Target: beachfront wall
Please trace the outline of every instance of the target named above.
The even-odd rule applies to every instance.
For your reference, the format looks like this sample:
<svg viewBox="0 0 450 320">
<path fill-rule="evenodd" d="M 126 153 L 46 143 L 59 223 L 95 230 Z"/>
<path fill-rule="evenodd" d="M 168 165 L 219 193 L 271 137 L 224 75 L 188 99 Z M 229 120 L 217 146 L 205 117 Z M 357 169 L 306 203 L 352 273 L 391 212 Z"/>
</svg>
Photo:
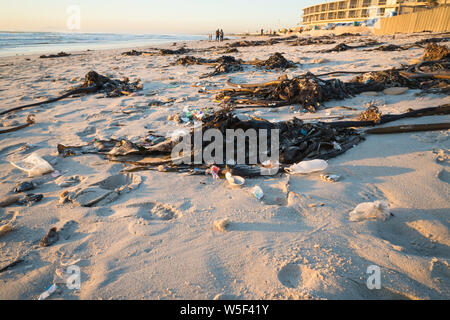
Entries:
<svg viewBox="0 0 450 320">
<path fill-rule="evenodd" d="M 303 9 L 302 25 L 307 26 L 325 25 L 331 23 L 346 23 L 366 21 L 367 19 L 384 17 L 391 15 L 401 15 L 428 9 L 428 4 L 427 0 L 345 0 L 341 1 L 329 2 L 307 7 Z M 437 0 L 437 3 L 444 4 L 449 0 Z"/>
<path fill-rule="evenodd" d="M 442 6 L 434 9 L 388 18 L 381 19 L 379 24 L 373 30 L 375 34 L 382 35 L 386 35 L 398 33 L 410 33 L 426 31 L 441 32 L 450 31 L 450 6 Z"/>
</svg>

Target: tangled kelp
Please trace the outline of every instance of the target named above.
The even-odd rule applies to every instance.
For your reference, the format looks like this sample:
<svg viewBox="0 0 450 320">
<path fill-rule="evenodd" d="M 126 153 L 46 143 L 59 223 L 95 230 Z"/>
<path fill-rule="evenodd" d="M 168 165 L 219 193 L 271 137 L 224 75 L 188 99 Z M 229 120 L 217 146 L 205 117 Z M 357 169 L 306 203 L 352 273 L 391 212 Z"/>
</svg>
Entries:
<svg viewBox="0 0 450 320">
<path fill-rule="evenodd" d="M 224 56 L 214 59 L 209 59 L 199 58 L 192 56 L 186 56 L 179 59 L 172 64 L 175 65 L 210 65 L 214 66 L 214 71 L 200 76 L 200 78 L 204 78 L 243 70 L 242 65 L 240 64 L 244 62 L 235 58 L 231 56 Z"/>
<path fill-rule="evenodd" d="M 282 69 L 295 68 L 296 66 L 293 62 L 289 61 L 280 53 L 277 52 L 273 54 L 267 59 L 262 61 L 257 60 L 251 63 L 252 64 L 257 66 L 260 67 L 268 69 Z"/>
<path fill-rule="evenodd" d="M 359 82 L 345 83 L 337 79 L 323 80 L 310 73 L 289 79 L 286 77 L 279 78 L 278 80 L 262 84 L 234 84 L 229 82 L 228 84 L 239 87 L 235 88 L 221 89 L 214 100 L 233 105 L 244 105 L 244 107 L 254 106 L 267 107 L 279 107 L 298 103 L 307 109 L 313 112 L 320 106 L 322 102 L 334 99 L 343 99 L 364 91 L 381 91 L 384 87 L 376 83 L 363 83 Z"/>
<path fill-rule="evenodd" d="M 440 60 L 448 58 L 450 58 L 450 51 L 447 45 L 439 45 L 435 43 L 430 43 L 426 45 L 425 51 L 422 60 L 427 61 L 431 61 Z"/>
<path fill-rule="evenodd" d="M 45 55 L 41 55 L 39 58 L 43 59 L 48 58 L 52 58 L 67 57 L 72 55 L 64 52 L 60 52 L 56 54 Z"/>
<path fill-rule="evenodd" d="M 364 139 L 354 129 L 340 128 L 333 128 L 325 123 L 305 123 L 298 119 L 274 123 L 262 120 L 241 120 L 233 114 L 230 109 L 222 109 L 203 120 L 202 133 L 209 129 L 219 130 L 223 136 L 223 142 L 213 142 L 226 144 L 226 134 L 228 129 L 236 130 L 241 129 L 245 131 L 249 129 L 267 129 L 267 142 L 270 151 L 271 135 L 273 129 L 279 130 L 279 151 L 281 164 L 289 164 L 306 159 L 330 159 L 344 152 Z M 70 146 L 58 145 L 58 153 L 64 157 L 93 153 L 103 155 L 111 161 L 126 163 L 139 167 L 155 167 L 160 165 L 175 166 L 171 158 L 172 150 L 180 142 L 172 137 L 151 147 L 133 143 L 127 140 L 93 141 L 86 145 L 80 146 Z M 191 133 L 192 155 L 183 155 L 183 158 L 193 157 L 199 146 L 194 144 L 194 133 L 192 128 Z M 245 164 L 250 165 L 249 146 L 248 142 L 244 150 L 238 150 L 245 153 Z M 240 174 L 246 175 L 243 171 L 242 163 L 236 166 L 229 164 L 230 168 L 238 170 Z M 251 169 L 247 168 L 247 174 L 258 172 L 258 167 Z M 212 142 L 208 141 L 202 141 L 201 148 L 205 148 Z M 207 163 L 199 163 L 189 167 L 205 167 Z M 225 159 L 225 153 L 224 158 L 217 162 L 228 163 L 233 159 Z M 259 158 L 258 163 L 263 162 Z"/>
<path fill-rule="evenodd" d="M 374 46 L 380 44 L 378 41 L 370 39 L 369 39 L 358 45 L 348 45 L 344 43 L 341 43 L 329 49 L 322 50 L 317 52 L 323 53 L 340 52 L 349 50 L 353 49 L 364 48 Z"/>
<path fill-rule="evenodd" d="M 26 105 L 17 107 L 0 112 L 1 115 L 31 107 L 56 102 L 74 95 L 97 93 L 104 93 L 106 97 L 116 97 L 124 95 L 128 95 L 132 93 L 143 89 L 143 87 L 139 80 L 131 83 L 127 77 L 122 80 L 108 78 L 108 77 L 101 75 L 94 71 L 89 71 L 85 76 L 83 84 L 68 90 L 63 95 L 47 100 Z"/>
<path fill-rule="evenodd" d="M 174 65 L 187 65 L 216 64 L 220 64 L 224 63 L 229 64 L 239 64 L 243 63 L 243 61 L 237 59 L 232 56 L 222 56 L 218 58 L 214 59 L 196 58 L 198 57 L 190 56 L 186 56 L 176 60 L 173 64 Z"/>
<path fill-rule="evenodd" d="M 211 73 L 208 73 L 200 76 L 201 79 L 218 75 L 224 74 L 241 71 L 243 70 L 243 68 L 240 64 L 230 63 L 222 63 L 218 65 L 217 65 Z"/>
<path fill-rule="evenodd" d="M 328 159 L 338 156 L 365 139 L 353 127 L 359 127 L 372 126 L 410 117 L 416 117 L 445 114 L 450 114 L 450 105 L 444 105 L 437 107 L 409 111 L 403 114 L 389 115 L 382 115 L 377 119 L 361 121 L 349 121 L 306 123 L 296 118 L 282 122 L 271 122 L 259 119 L 243 120 L 233 114 L 232 110 L 226 107 L 202 119 L 201 134 L 212 128 L 220 131 L 223 141 L 216 140 L 212 143 L 223 144 L 223 151 L 227 146 L 227 129 L 246 131 L 250 129 L 258 130 L 263 129 L 267 130 L 267 149 L 262 151 L 272 150 L 272 133 L 278 134 L 278 141 L 279 161 L 282 167 L 302 160 L 315 159 Z M 195 140 L 195 128 L 190 130 L 190 135 L 186 136 L 184 141 L 192 147 L 188 149 L 188 154 L 183 154 L 177 159 L 172 158 L 173 148 L 179 144 L 181 139 L 173 137 L 164 140 L 153 145 L 134 143 L 127 140 L 94 140 L 83 146 L 70 146 L 58 145 L 58 152 L 62 157 L 75 156 L 83 154 L 99 154 L 111 161 L 132 165 L 123 171 L 130 172 L 144 170 L 156 170 L 166 172 L 187 172 L 193 174 L 205 174 L 207 168 L 210 164 L 204 162 L 203 157 L 201 162 L 194 162 L 194 157 L 211 144 L 211 140 L 203 139 L 199 142 Z M 243 149 L 234 145 L 234 159 L 227 158 L 227 154 L 222 155 L 223 159 L 217 158 L 216 165 L 235 174 L 243 176 L 256 176 L 261 174 L 265 165 L 258 157 L 256 166 L 250 159 L 255 150 L 251 151 L 248 141 Z M 238 152 L 243 155 L 244 163 L 235 164 Z M 181 164 L 175 160 L 180 159 L 190 160 L 190 163 Z M 255 145 L 260 145 L 262 137 L 257 137 L 258 141 Z"/>
</svg>

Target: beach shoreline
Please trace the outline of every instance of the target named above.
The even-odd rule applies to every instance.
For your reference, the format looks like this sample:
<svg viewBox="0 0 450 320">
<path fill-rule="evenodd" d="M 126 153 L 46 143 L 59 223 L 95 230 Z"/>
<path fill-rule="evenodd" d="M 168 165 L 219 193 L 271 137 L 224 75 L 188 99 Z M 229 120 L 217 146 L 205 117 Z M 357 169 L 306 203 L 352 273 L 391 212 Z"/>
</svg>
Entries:
<svg viewBox="0 0 450 320">
<path fill-rule="evenodd" d="M 190 175 L 152 170 L 129 173 L 126 186 L 121 173 L 128 165 L 107 160 L 97 153 L 63 157 L 58 154 L 57 145 L 77 146 L 110 139 L 143 142 L 156 136 L 169 137 L 176 130 L 191 128 L 187 124 L 174 121 L 169 117 L 182 113 L 185 107 L 220 109 L 209 90 L 225 88 L 229 79 L 236 83 L 263 83 L 287 74 L 290 78 L 310 72 L 317 74 L 338 71 L 386 70 L 421 58 L 425 49 L 416 47 L 400 51 L 362 51 L 358 49 L 326 53 L 320 52 L 342 42 L 355 45 L 371 39 L 387 44 L 405 45 L 421 39 L 434 37 L 432 33 L 410 35 L 386 36 L 363 35 L 338 38 L 336 43 L 290 46 L 282 42 L 272 45 L 238 47 L 236 53 L 224 54 L 227 45 L 242 39 L 232 39 L 219 43 L 205 40 L 179 41 L 156 45 L 75 52 L 67 50 L 68 57 L 40 59 L 40 54 L 0 57 L 0 111 L 57 96 L 69 88 L 82 84 L 86 74 L 91 70 L 115 79 L 141 80 L 143 91 L 110 99 L 99 93 L 78 96 L 0 116 L 3 129 L 23 124 L 30 113 L 35 115 L 35 123 L 23 129 L 0 135 L 0 198 L 11 196 L 17 183 L 32 180 L 37 186 L 30 192 L 43 195 L 43 199 L 29 206 L 12 205 L 0 209 L 0 225 L 10 224 L 14 229 L 0 237 L 0 268 L 19 259 L 23 261 L 0 273 L 0 299 L 35 299 L 53 283 L 58 283 L 58 290 L 49 299 L 282 299 L 450 299 L 449 167 L 449 130 L 382 135 L 365 135 L 365 140 L 337 157 L 329 160 L 327 171 L 301 175 L 281 174 L 269 177 L 247 178 L 243 187 L 230 186 L 225 179 L 214 180 L 211 175 Z M 354 119 L 372 103 L 384 114 L 399 114 L 410 110 L 450 104 L 448 95 L 422 92 L 418 89 L 409 89 L 400 94 L 360 94 L 341 100 L 328 100 L 314 113 L 305 112 L 298 103 L 278 108 L 249 108 L 234 111 L 242 118 L 258 117 L 273 122 L 292 119 L 333 121 L 339 118 Z M 265 60 L 276 51 L 297 65 L 295 69 L 267 70 L 250 65 L 231 73 L 204 78 L 199 78 L 215 69 L 208 65 L 177 66 L 176 60 L 187 55 L 208 59 L 229 55 L 244 61 Z M 349 214 L 359 203 L 386 200 L 393 215 L 385 220 L 349 221 Z M 90 207 L 72 203 L 59 203 L 63 191 L 77 192 L 99 184 L 107 187 L 107 197 Z M 35 151 L 62 175 L 49 174 L 31 178 L 11 164 L 19 162 Z M 57 271 L 72 263 L 81 269 L 81 288 L 73 290 L 66 286 Z M 193 51 L 182 54 L 125 56 L 122 52 L 156 48 L 176 50 L 184 47 Z M 390 124 L 397 125 L 449 122 L 450 115 L 436 115 L 427 117 L 403 119 Z M 381 269 L 381 290 L 370 290 L 367 285 L 369 267 L 375 265 Z M 53 226 L 60 230 L 59 239 L 50 246 L 40 247 L 39 242 Z M 259 201 L 250 190 L 259 185 L 266 195 Z M 341 176 L 338 182 L 323 181 L 322 173 Z M 268 40 L 272 37 L 250 36 L 244 40 Z M 229 222 L 225 230 L 215 227 L 225 219 Z M 355 75 L 343 74 L 338 79 L 349 81 Z M 124 189 L 113 198 L 110 191 Z"/>
</svg>

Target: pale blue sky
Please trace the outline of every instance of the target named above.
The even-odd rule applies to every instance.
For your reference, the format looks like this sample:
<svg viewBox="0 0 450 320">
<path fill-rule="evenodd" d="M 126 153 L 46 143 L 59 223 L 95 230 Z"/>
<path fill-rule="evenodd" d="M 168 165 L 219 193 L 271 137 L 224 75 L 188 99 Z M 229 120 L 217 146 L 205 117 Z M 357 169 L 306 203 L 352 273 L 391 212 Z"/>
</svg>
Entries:
<svg viewBox="0 0 450 320">
<path fill-rule="evenodd" d="M 225 32 L 242 32 L 247 31 L 254 32 L 261 28 L 266 29 L 284 27 L 292 27 L 300 22 L 301 8 L 320 2 L 316 0 L 287 0 L 283 1 L 255 0 L 169 0 L 163 1 L 147 0 L 5 0 L 0 0 L 0 30 L 7 31 L 68 31 L 66 24 L 68 17 L 66 10 L 71 5 L 79 5 L 81 10 L 81 32 L 155 33 L 208 33 L 219 27 L 223 28 Z"/>
</svg>

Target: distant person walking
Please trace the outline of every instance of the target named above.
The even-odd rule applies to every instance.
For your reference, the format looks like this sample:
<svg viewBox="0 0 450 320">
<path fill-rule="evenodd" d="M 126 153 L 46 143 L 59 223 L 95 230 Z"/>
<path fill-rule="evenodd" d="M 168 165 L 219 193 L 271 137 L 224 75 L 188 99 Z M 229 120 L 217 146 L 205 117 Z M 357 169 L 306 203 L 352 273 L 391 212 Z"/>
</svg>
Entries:
<svg viewBox="0 0 450 320">
<path fill-rule="evenodd" d="M 261 30 L 261 36 L 265 35 L 264 34 L 264 30 L 262 28 Z"/>
<path fill-rule="evenodd" d="M 220 31 L 220 42 L 223 42 L 224 38 L 224 33 L 222 28 Z"/>
<path fill-rule="evenodd" d="M 220 31 L 218 28 L 216 31 L 216 41 L 220 41 Z"/>
</svg>

